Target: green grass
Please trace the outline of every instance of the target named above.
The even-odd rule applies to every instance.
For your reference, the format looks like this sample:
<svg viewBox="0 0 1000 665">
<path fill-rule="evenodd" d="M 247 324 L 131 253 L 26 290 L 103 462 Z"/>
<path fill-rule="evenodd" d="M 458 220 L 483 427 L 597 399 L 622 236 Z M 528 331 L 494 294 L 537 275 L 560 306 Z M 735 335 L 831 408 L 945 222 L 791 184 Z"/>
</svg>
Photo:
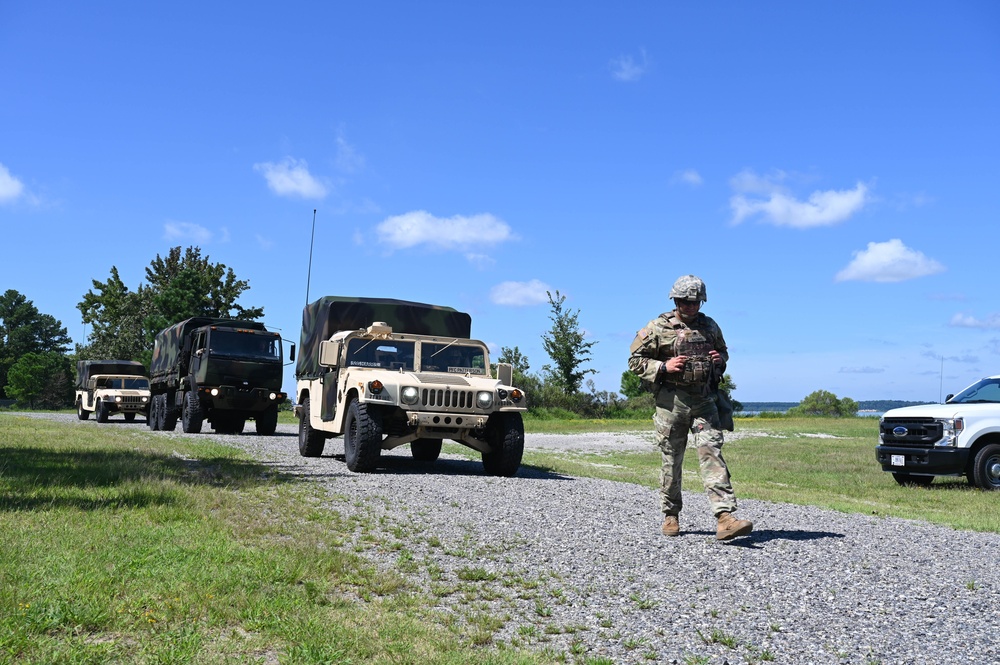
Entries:
<svg viewBox="0 0 1000 665">
<path fill-rule="evenodd" d="M 80 427 L 0 413 L 0 663 L 468 663 L 541 663 L 545 657 L 491 644 L 498 623 L 441 621 L 430 599 L 411 588 L 403 574 L 378 573 L 346 543 L 360 534 L 360 540 L 386 538 L 353 512 L 340 512 L 314 484 L 300 483 L 206 439 L 157 437 L 139 427 Z"/>
<path fill-rule="evenodd" d="M 929 488 L 901 487 L 876 463 L 874 450 L 877 440 L 878 420 L 874 418 L 792 418 L 770 419 L 745 418 L 736 420 L 737 431 L 751 435 L 725 444 L 724 452 L 738 497 L 825 507 L 851 513 L 919 519 L 963 529 L 1000 532 L 999 493 L 981 491 L 970 486 L 963 477 L 938 477 Z M 600 453 L 526 452 L 523 463 L 561 474 L 603 478 L 658 488 L 660 453 L 651 443 L 649 451 Z M 621 424 L 615 421 L 600 421 L 588 429 L 586 421 L 570 421 L 560 424 L 544 423 L 546 432 L 617 431 L 651 432 L 652 421 Z M 684 487 L 697 492 L 702 486 L 698 473 L 696 452 L 690 449 L 685 456 Z M 528 429 L 535 432 L 534 423 L 528 422 Z"/>
</svg>

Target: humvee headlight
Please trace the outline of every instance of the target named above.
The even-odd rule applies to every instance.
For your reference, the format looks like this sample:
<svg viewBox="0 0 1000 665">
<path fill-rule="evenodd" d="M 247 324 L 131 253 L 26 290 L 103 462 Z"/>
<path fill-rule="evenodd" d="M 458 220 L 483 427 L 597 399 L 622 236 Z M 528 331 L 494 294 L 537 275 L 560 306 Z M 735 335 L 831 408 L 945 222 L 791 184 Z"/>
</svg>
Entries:
<svg viewBox="0 0 1000 665">
<path fill-rule="evenodd" d="M 273 392 L 269 393 L 269 398 L 272 402 L 273 401 L 277 399 L 277 394 Z"/>
<path fill-rule="evenodd" d="M 476 399 L 478 408 L 485 409 L 489 408 L 493 405 L 494 399 L 494 395 L 492 392 L 484 391 L 479 391 Z"/>
<path fill-rule="evenodd" d="M 218 388 L 211 388 L 210 393 L 213 397 L 217 397 L 219 395 L 219 391 Z"/>
<path fill-rule="evenodd" d="M 146 396 L 142 396 L 141 398 L 141 402 L 145 403 L 148 402 L 148 397 Z"/>
<path fill-rule="evenodd" d="M 122 397 L 120 396 L 115 396 L 115 401 L 116 403 L 120 403 L 122 401 Z"/>
<path fill-rule="evenodd" d="M 510 396 L 511 400 L 516 403 L 520 402 L 524 397 L 524 393 L 519 389 L 516 388 L 511 391 Z"/>
<path fill-rule="evenodd" d="M 380 394 L 384 388 L 384 384 L 379 380 L 373 380 L 368 383 L 368 390 L 373 394 Z"/>
<path fill-rule="evenodd" d="M 400 400 L 405 404 L 411 405 L 416 403 L 419 396 L 419 392 L 417 388 L 412 386 L 408 386 L 403 388 L 400 394 Z"/>
</svg>

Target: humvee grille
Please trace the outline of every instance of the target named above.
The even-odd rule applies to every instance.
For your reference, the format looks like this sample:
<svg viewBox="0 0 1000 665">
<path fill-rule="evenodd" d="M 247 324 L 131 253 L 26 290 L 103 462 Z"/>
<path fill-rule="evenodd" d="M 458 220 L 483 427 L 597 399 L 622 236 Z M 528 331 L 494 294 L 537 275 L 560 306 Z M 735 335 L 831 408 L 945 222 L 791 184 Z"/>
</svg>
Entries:
<svg viewBox="0 0 1000 665">
<path fill-rule="evenodd" d="M 474 391 L 462 390 L 449 390 L 424 388 L 422 392 L 422 405 L 426 407 L 467 409 L 473 408 L 474 400 Z"/>
<path fill-rule="evenodd" d="M 127 405 L 137 406 L 142 404 L 142 400 L 141 396 L 126 395 L 122 397 L 120 404 Z"/>
</svg>

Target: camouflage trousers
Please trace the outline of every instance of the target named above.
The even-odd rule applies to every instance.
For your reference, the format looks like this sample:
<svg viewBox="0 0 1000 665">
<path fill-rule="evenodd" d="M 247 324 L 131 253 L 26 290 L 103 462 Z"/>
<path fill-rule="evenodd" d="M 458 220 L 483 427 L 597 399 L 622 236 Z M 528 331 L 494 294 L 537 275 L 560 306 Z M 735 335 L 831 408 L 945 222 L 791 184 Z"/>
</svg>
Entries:
<svg viewBox="0 0 1000 665">
<path fill-rule="evenodd" d="M 682 470 L 685 451 L 688 445 L 688 433 L 693 434 L 693 442 L 698 454 L 701 478 L 714 515 L 735 511 L 737 506 L 728 469 L 722 454 L 724 439 L 715 402 L 711 397 L 689 393 L 680 389 L 668 389 L 664 387 L 657 396 L 654 417 L 658 445 L 662 453 L 661 484 L 661 508 L 664 515 L 678 515 L 682 507 Z"/>
</svg>

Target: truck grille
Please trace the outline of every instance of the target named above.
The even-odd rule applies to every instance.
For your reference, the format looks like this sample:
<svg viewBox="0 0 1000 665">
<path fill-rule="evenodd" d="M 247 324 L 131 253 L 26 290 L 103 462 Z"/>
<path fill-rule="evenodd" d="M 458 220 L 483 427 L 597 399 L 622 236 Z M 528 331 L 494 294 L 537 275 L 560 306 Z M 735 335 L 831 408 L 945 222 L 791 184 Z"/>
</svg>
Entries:
<svg viewBox="0 0 1000 665">
<path fill-rule="evenodd" d="M 140 406 L 143 404 L 141 396 L 125 395 L 121 397 L 120 405 L 136 406 Z"/>
<path fill-rule="evenodd" d="M 941 422 L 931 418 L 889 418 L 883 420 L 880 426 L 880 431 L 883 442 L 889 444 L 923 446 L 930 446 L 943 437 L 943 426 Z"/>
<path fill-rule="evenodd" d="M 468 390 L 458 390 L 423 388 L 421 396 L 421 402 L 424 407 L 465 409 L 472 409 L 474 402 L 474 391 Z"/>
</svg>

